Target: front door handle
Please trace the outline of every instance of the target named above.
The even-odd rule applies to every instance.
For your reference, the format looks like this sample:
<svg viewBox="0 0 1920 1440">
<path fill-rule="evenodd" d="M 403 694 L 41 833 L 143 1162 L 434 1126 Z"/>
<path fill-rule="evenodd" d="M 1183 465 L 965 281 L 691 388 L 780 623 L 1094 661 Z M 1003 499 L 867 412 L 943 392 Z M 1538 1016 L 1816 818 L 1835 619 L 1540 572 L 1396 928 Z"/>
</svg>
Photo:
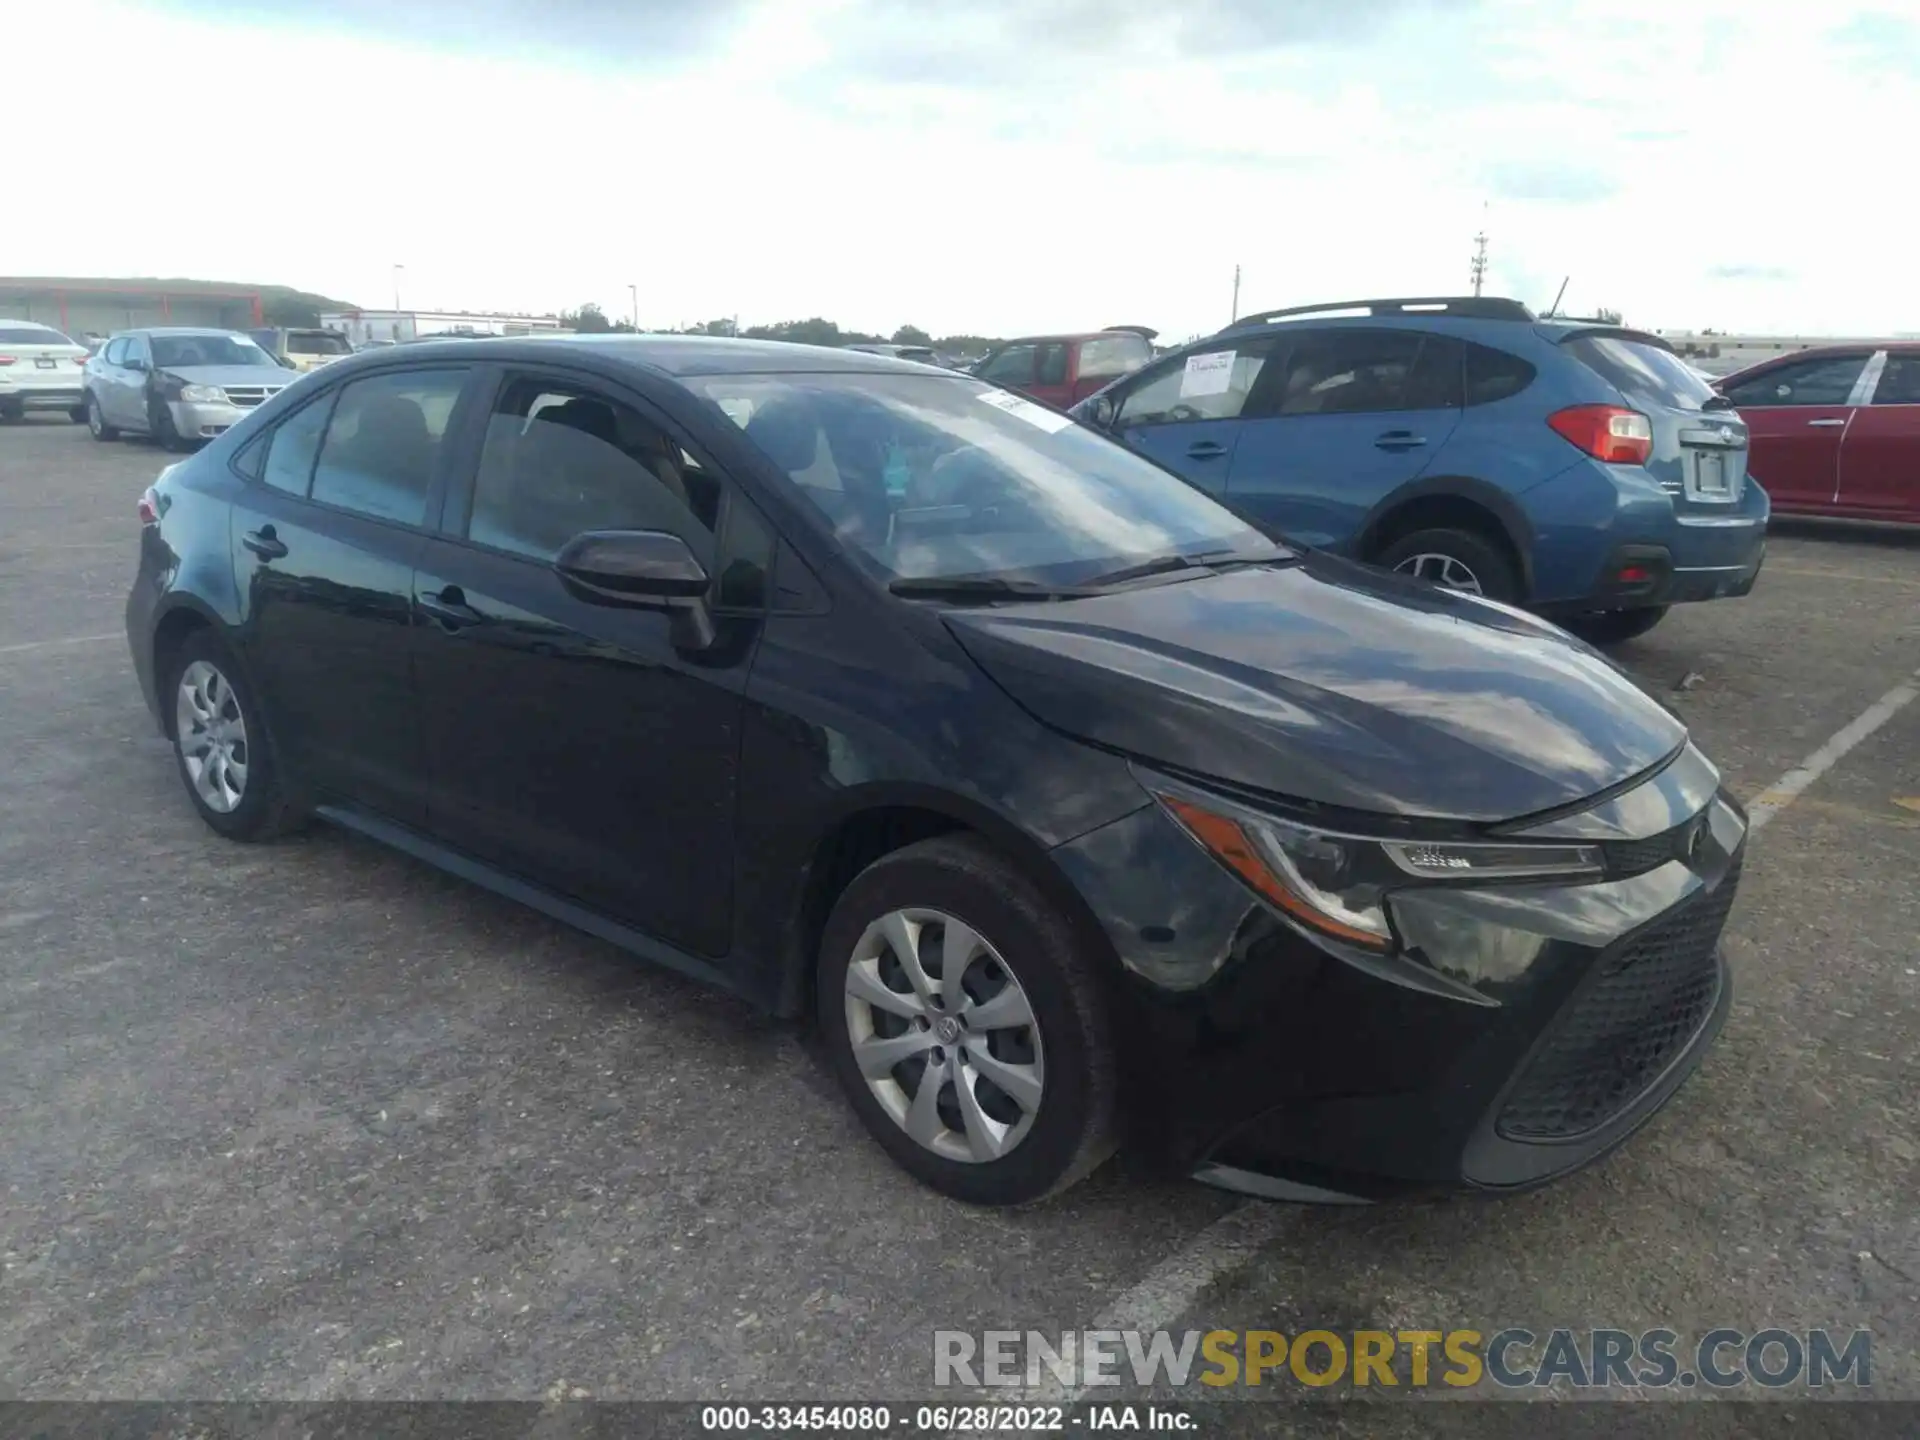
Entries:
<svg viewBox="0 0 1920 1440">
<path fill-rule="evenodd" d="M 1807 422 L 1809 428 L 1843 427 L 1847 422 L 1845 418 L 1819 418 Z"/>
<path fill-rule="evenodd" d="M 1226 447 L 1214 441 L 1197 441 L 1190 445 L 1185 452 L 1188 458 L 1199 459 L 1218 458 L 1226 453 Z"/>
<path fill-rule="evenodd" d="M 273 525 L 267 523 L 256 530 L 245 532 L 243 536 L 243 545 L 263 561 L 267 561 L 285 557 L 288 553 L 288 546 L 278 539 Z"/>
<path fill-rule="evenodd" d="M 1427 443 L 1425 438 L 1406 430 L 1394 430 L 1381 433 L 1375 440 L 1375 446 L 1384 450 L 1393 450 L 1419 447 Z"/>
<path fill-rule="evenodd" d="M 485 617 L 465 601 L 464 595 L 459 586 L 449 585 L 436 594 L 424 594 L 417 597 L 416 603 L 423 612 L 431 616 L 449 631 L 484 622 Z"/>
</svg>

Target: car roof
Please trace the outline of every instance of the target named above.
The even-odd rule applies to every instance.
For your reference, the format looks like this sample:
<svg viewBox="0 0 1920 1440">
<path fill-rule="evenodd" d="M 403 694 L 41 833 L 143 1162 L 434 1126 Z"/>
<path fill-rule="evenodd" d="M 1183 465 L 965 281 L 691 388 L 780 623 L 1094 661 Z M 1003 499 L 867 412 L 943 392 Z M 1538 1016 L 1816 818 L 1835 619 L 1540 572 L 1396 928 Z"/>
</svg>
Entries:
<svg viewBox="0 0 1920 1440">
<path fill-rule="evenodd" d="M 673 377 L 765 373 L 897 373 L 957 377 L 953 372 L 872 352 L 771 341 L 706 336 L 605 334 L 597 335 L 486 337 L 453 341 L 423 340 L 403 347 L 409 364 L 436 351 L 469 359 L 477 353 L 513 353 L 518 358 L 550 360 L 558 353 L 573 352 L 637 364 Z"/>
<path fill-rule="evenodd" d="M 1019 336 L 1008 339 L 995 349 L 1016 344 L 1078 342 L 1097 339 L 1126 336 L 1142 340 L 1151 345 L 1151 341 L 1136 330 L 1126 329 L 1103 329 L 1089 331 L 1049 333 Z"/>
<path fill-rule="evenodd" d="M 112 338 L 117 338 L 124 335 L 168 336 L 227 336 L 244 333 L 230 329 L 215 327 L 137 327 L 114 332 Z"/>
</svg>

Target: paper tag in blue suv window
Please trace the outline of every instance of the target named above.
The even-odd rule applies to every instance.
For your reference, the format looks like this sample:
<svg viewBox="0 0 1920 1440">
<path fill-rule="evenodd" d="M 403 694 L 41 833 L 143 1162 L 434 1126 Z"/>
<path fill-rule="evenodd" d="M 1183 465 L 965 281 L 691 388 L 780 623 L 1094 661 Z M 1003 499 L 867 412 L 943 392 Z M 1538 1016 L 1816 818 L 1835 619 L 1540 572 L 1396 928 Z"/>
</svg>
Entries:
<svg viewBox="0 0 1920 1440">
<path fill-rule="evenodd" d="M 986 389 L 977 396 L 983 402 L 1049 433 L 1057 432 L 1075 423 L 1067 415 L 1056 412 L 1010 392 Z"/>
<path fill-rule="evenodd" d="M 1225 394 L 1230 387 L 1236 355 L 1235 351 L 1217 351 L 1190 356 L 1186 361 L 1180 387 L 1181 399 Z"/>
</svg>

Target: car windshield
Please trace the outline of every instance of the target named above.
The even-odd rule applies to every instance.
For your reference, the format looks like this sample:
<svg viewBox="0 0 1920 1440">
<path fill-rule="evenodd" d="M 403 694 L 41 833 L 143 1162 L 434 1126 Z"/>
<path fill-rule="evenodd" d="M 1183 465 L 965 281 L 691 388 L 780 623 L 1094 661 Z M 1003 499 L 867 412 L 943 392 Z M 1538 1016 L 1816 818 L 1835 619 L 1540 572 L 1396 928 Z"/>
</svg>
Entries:
<svg viewBox="0 0 1920 1440">
<path fill-rule="evenodd" d="M 10 326 L 0 325 L 0 343 L 15 345 L 72 345 L 76 343 L 63 333 L 53 329 L 37 326 Z"/>
<path fill-rule="evenodd" d="M 1711 408 L 1717 394 L 1710 384 L 1674 352 L 1654 343 L 1617 335 L 1587 334 L 1573 336 L 1563 346 L 1616 387 L 1627 400 L 1674 409 L 1693 411 Z"/>
<path fill-rule="evenodd" d="M 289 354 L 340 355 L 351 353 L 351 349 L 345 337 L 339 334 L 323 332 L 290 332 L 286 340 L 286 348 Z"/>
<path fill-rule="evenodd" d="M 888 581 L 996 577 L 1059 585 L 1079 584 L 1118 569 L 1175 556 L 1264 561 L 1288 553 L 1197 489 L 1052 409 L 963 377 L 827 374 L 701 376 L 687 383 L 716 404 L 783 473 L 878 577 Z"/>
<path fill-rule="evenodd" d="M 206 335 L 151 336 L 152 364 L 159 369 L 217 366 L 275 366 L 273 359 L 250 340 L 235 335 L 210 334 Z"/>
</svg>

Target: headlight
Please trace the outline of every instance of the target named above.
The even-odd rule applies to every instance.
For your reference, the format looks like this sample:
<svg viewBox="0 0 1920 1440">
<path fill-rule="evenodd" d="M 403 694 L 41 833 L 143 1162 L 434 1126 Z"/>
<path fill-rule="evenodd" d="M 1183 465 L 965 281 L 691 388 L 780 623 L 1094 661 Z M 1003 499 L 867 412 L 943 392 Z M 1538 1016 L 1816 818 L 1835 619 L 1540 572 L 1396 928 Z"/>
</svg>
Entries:
<svg viewBox="0 0 1920 1440">
<path fill-rule="evenodd" d="M 1373 950 L 1389 950 L 1395 942 L 1383 902 L 1389 891 L 1417 884 L 1495 880 L 1594 878 L 1603 873 L 1602 857 L 1597 847 L 1559 844 L 1412 842 L 1327 832 L 1272 816 L 1159 777 L 1140 775 L 1156 798 L 1199 845 L 1273 906 L 1297 922 L 1342 942 Z"/>
<path fill-rule="evenodd" d="M 191 403 L 224 403 L 226 399 L 225 391 L 221 387 L 193 384 L 184 384 L 179 391 L 179 399 Z"/>
</svg>

